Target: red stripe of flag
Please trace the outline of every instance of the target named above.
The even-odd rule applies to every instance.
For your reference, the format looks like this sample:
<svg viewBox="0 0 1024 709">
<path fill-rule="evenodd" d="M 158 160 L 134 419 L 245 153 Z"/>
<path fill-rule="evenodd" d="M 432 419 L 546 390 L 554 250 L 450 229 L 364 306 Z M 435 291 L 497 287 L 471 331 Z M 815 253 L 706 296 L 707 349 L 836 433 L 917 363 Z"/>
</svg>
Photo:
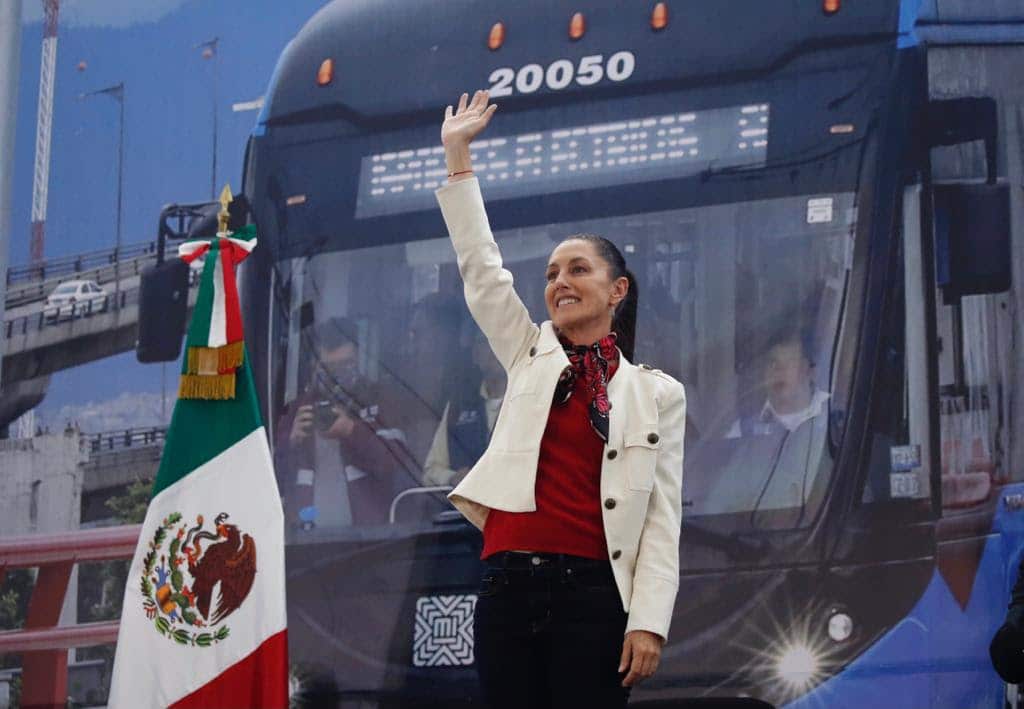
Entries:
<svg viewBox="0 0 1024 709">
<path fill-rule="evenodd" d="M 207 253 L 210 248 L 209 243 L 199 247 L 190 253 L 179 256 L 185 262 L 190 264 L 194 261 Z"/>
<path fill-rule="evenodd" d="M 289 703 L 288 690 L 288 670 L 287 631 L 282 631 L 267 639 L 254 651 L 242 660 L 228 668 L 214 679 L 185 697 L 170 705 L 172 709 L 207 709 L 214 707 L 225 709 L 241 708 L 266 709 L 287 709 Z"/>
<path fill-rule="evenodd" d="M 243 332 L 240 314 L 240 306 L 234 271 L 236 263 L 242 260 L 238 258 L 239 247 L 226 238 L 220 238 L 219 242 L 223 275 L 224 298 L 226 327 L 226 340 L 228 344 L 243 340 Z"/>
</svg>

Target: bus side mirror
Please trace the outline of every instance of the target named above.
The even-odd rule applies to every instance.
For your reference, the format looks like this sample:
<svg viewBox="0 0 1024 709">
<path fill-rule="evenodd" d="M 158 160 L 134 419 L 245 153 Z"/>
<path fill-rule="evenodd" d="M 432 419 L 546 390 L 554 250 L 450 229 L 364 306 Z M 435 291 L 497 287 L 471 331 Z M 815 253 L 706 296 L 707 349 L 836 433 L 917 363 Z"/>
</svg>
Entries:
<svg viewBox="0 0 1024 709">
<path fill-rule="evenodd" d="M 210 239 L 217 234 L 219 205 L 216 201 L 190 204 L 169 204 L 164 206 L 159 217 L 157 245 L 157 264 L 141 273 L 139 300 L 139 326 L 136 347 L 137 361 L 144 363 L 175 361 L 180 355 L 187 317 L 190 280 L 192 274 L 189 265 L 179 258 L 164 260 L 168 240 Z M 247 198 L 242 194 L 237 194 L 229 206 L 228 230 L 232 232 L 244 227 L 251 212 Z"/>
<path fill-rule="evenodd" d="M 1009 187 L 1005 184 L 984 184 L 956 183 L 933 186 L 936 272 L 936 281 L 943 294 L 943 300 L 946 305 L 957 303 L 961 296 L 1000 293 L 1009 290 L 1011 283 L 1012 263 L 1011 256 Z"/>
<path fill-rule="evenodd" d="M 984 142 L 986 161 L 986 183 L 936 184 L 933 189 L 934 226 L 937 285 L 941 288 L 945 305 L 956 303 L 961 296 L 1006 292 L 1011 286 L 1010 214 L 1008 186 L 997 182 L 998 115 L 996 101 L 989 97 L 965 97 L 930 101 L 928 107 L 927 135 L 928 147 L 959 144 L 979 140 Z"/>
<path fill-rule="evenodd" d="M 927 134 L 928 147 L 949 146 L 980 140 L 984 142 L 987 167 L 987 183 L 993 186 L 996 182 L 997 168 L 998 119 L 996 101 L 989 97 L 966 97 L 960 98 L 928 101 Z"/>
<path fill-rule="evenodd" d="M 141 274 L 139 297 L 139 325 L 136 346 L 137 360 L 142 363 L 176 361 L 180 355 L 187 317 L 189 289 L 189 265 L 180 258 L 174 258 L 146 269 Z"/>
</svg>

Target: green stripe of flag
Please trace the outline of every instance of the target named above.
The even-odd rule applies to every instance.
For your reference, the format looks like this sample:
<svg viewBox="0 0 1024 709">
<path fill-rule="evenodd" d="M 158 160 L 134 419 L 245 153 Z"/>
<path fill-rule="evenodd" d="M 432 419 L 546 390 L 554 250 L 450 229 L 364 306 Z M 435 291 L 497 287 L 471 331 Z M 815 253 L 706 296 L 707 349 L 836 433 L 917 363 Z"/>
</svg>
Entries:
<svg viewBox="0 0 1024 709">
<path fill-rule="evenodd" d="M 160 465 L 153 488 L 153 496 L 177 482 L 203 464 L 211 460 L 263 425 L 259 410 L 255 387 L 246 351 L 243 364 L 236 372 L 236 397 L 232 400 L 178 399 L 175 405 Z"/>
</svg>

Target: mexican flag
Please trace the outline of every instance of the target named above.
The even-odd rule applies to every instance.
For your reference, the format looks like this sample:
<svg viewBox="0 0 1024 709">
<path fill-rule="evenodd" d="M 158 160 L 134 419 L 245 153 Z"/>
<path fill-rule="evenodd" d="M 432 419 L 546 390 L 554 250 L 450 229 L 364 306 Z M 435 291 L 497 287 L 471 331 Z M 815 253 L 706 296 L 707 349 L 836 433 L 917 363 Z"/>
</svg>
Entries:
<svg viewBox="0 0 1024 709">
<path fill-rule="evenodd" d="M 269 449 L 241 331 L 233 267 L 256 243 L 221 235 L 204 245 L 205 260 L 195 312 L 190 325 L 180 390 L 139 542 L 132 562 L 125 593 L 109 703 L 110 707 L 288 707 L 288 687 L 283 517 Z M 184 257 L 196 250 L 195 241 L 178 252 Z"/>
</svg>

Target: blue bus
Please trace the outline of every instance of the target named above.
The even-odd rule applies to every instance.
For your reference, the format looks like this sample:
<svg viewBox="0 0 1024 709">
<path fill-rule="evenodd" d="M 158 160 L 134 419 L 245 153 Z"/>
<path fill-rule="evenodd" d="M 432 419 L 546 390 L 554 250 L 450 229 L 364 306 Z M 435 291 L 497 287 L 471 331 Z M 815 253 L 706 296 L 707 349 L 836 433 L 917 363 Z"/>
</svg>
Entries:
<svg viewBox="0 0 1024 709">
<path fill-rule="evenodd" d="M 680 590 L 659 672 L 632 693 L 636 706 L 1003 707 L 1018 701 L 989 666 L 987 643 L 1001 621 L 1020 558 L 1024 530 L 1020 427 L 1023 359 L 1019 345 L 1021 246 L 1008 238 L 1023 216 L 1022 169 L 1021 10 L 1004 2 L 853 0 L 707 3 L 333 1 L 310 19 L 281 55 L 246 153 L 243 186 L 262 244 L 240 275 L 247 334 L 286 507 L 290 654 L 300 691 L 336 706 L 477 706 L 471 621 L 479 576 L 480 534 L 448 506 L 443 495 L 478 456 L 505 390 L 462 304 L 461 281 L 433 193 L 446 179 L 438 129 L 444 107 L 464 91 L 487 87 L 501 108 L 473 157 L 497 240 L 534 319 L 544 320 L 541 280 L 551 247 L 569 233 L 598 232 L 620 245 L 641 285 L 636 358 L 685 382 L 688 395 Z"/>
</svg>

